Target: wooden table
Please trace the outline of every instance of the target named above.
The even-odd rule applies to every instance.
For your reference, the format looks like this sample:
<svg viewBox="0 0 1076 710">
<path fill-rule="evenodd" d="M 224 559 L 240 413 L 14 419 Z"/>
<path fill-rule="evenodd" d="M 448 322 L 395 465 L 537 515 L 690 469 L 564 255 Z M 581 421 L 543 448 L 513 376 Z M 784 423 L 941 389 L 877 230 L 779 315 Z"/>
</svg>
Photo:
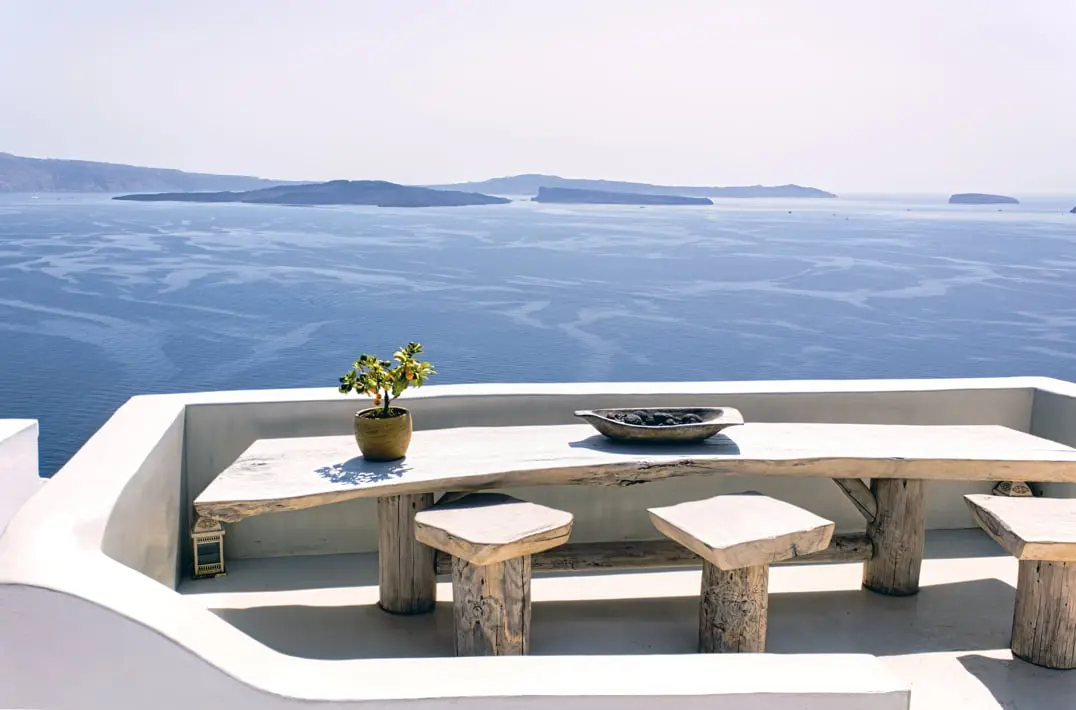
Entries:
<svg viewBox="0 0 1076 710">
<path fill-rule="evenodd" d="M 585 485 L 624 486 L 682 476 L 714 475 L 805 476 L 832 478 L 868 521 L 865 540 L 838 536 L 825 559 L 865 559 L 864 586 L 894 596 L 916 593 L 925 537 L 923 480 L 1076 482 L 1076 449 L 1000 426 L 926 426 L 794 423 L 751 423 L 730 428 L 703 443 L 662 446 L 618 444 L 599 436 L 587 425 L 441 429 L 416 432 L 407 459 L 378 464 L 361 459 L 352 436 L 257 440 L 194 500 L 197 515 L 229 524 L 259 514 L 308 508 L 364 497 L 378 497 L 382 607 L 407 614 L 432 608 L 436 566 L 432 550 L 414 541 L 412 523 L 415 512 L 433 504 L 434 493 L 536 485 Z M 634 543 L 628 557 L 637 562 L 691 562 L 662 543 Z M 602 551 L 565 545 L 559 559 L 591 560 Z M 535 569 L 545 564 L 536 555 Z M 606 549 L 615 558 L 616 546 Z"/>
</svg>

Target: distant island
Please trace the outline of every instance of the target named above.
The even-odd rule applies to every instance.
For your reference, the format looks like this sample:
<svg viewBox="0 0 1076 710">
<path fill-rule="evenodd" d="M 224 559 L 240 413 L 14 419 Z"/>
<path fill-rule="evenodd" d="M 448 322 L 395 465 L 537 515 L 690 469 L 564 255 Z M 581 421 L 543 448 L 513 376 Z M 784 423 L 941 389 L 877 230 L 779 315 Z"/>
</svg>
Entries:
<svg viewBox="0 0 1076 710">
<path fill-rule="evenodd" d="M 643 183 L 602 180 L 565 178 L 553 175 L 523 174 L 507 177 L 495 178 L 483 181 L 426 186 L 437 189 L 466 190 L 498 195 L 532 195 L 544 188 L 558 188 L 582 190 L 597 190 L 602 192 L 722 198 L 778 197 L 783 198 L 836 198 L 835 194 L 815 188 L 796 185 L 724 187 L 684 186 L 666 186 Z"/>
<path fill-rule="evenodd" d="M 1015 198 L 1007 196 L 979 193 L 961 193 L 952 195 L 949 199 L 949 204 L 964 204 L 983 205 L 1006 204 L 1019 204 L 1019 201 Z"/>
<path fill-rule="evenodd" d="M 1076 207 L 1074 207 L 1069 213 L 1076 214 Z"/>
<path fill-rule="evenodd" d="M 198 191 L 249 190 L 293 183 L 263 179 L 247 176 L 192 173 L 169 169 L 149 168 L 120 164 L 73 160 L 27 158 L 0 152 L 0 192 L 86 192 L 109 193 L 139 191 Z"/>
<path fill-rule="evenodd" d="M 438 190 L 422 187 L 406 186 L 384 181 L 358 181 L 336 180 L 323 183 L 287 185 L 242 192 L 190 192 L 147 194 L 133 194 L 114 197 L 115 200 L 154 202 L 244 203 L 288 205 L 364 205 L 384 207 L 421 207 L 505 204 L 511 201 L 504 198 L 469 192 Z"/>
<path fill-rule="evenodd" d="M 593 190 L 540 187 L 533 201 L 543 203 L 582 204 L 660 205 L 713 205 L 711 198 L 670 195 L 615 192 Z"/>
<path fill-rule="evenodd" d="M 251 176 L 196 173 L 123 164 L 78 160 L 30 158 L 0 152 L 0 192 L 145 193 L 240 193 L 281 186 L 309 185 L 311 181 L 269 180 Z M 835 198 L 835 194 L 815 188 L 796 185 L 715 187 L 699 186 L 672 186 L 608 180 L 563 178 L 555 175 L 523 174 L 474 182 L 421 186 L 428 189 L 502 196 L 534 196 L 542 187 L 681 197 L 736 198 L 772 197 L 777 198 Z M 188 198 L 178 198 L 184 201 L 241 201 L 223 195 L 215 199 L 196 200 Z"/>
</svg>

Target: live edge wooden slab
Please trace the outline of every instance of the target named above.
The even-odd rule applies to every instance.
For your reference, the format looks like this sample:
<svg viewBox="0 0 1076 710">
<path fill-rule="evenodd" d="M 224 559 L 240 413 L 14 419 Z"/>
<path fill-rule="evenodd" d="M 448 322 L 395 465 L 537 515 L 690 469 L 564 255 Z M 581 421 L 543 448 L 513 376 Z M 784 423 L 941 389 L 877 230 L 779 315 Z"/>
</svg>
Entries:
<svg viewBox="0 0 1076 710">
<path fill-rule="evenodd" d="M 751 423 L 731 428 L 702 443 L 665 445 L 617 443 L 603 438 L 587 425 L 459 428 L 415 432 L 408 457 L 397 462 L 371 463 L 360 457 L 352 436 L 257 440 L 193 501 L 198 515 L 230 523 L 259 514 L 309 508 L 358 498 L 534 485 L 572 484 L 626 486 L 674 477 L 700 475 L 768 475 L 860 479 L 917 479 L 1076 482 L 1076 449 L 1000 426 L 924 426 L 798 423 Z"/>
</svg>

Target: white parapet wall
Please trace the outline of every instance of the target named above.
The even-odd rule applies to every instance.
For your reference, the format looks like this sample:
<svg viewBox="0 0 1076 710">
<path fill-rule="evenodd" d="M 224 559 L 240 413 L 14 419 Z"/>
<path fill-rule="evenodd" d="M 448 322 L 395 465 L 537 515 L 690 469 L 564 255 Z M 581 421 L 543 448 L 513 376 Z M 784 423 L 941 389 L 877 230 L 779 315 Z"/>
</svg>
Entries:
<svg viewBox="0 0 1076 710">
<path fill-rule="evenodd" d="M 346 434 L 358 403 L 329 389 L 207 393 L 132 397 L 53 478 L 23 505 L 0 538 L 0 707 L 182 709 L 197 704 L 261 708 L 341 707 L 346 708 L 476 707 L 543 708 L 739 708 L 745 710 L 907 708 L 907 690 L 871 671 L 870 658 L 861 660 L 866 674 L 844 672 L 850 660 L 839 656 L 724 658 L 672 657 L 590 658 L 319 660 L 291 657 L 263 645 L 206 608 L 191 603 L 176 591 L 189 545 L 190 500 L 256 439 Z M 574 409 L 617 405 L 697 403 L 737 406 L 748 420 L 941 424 L 999 424 L 1071 444 L 1076 443 L 1076 385 L 1044 378 L 973 380 L 444 386 L 426 388 L 407 398 L 419 428 L 569 423 Z M 371 549 L 369 508 L 344 503 L 319 509 L 261 516 L 229 527 L 227 541 L 230 551 L 250 557 Z M 532 493 L 553 496 L 591 517 L 581 533 L 635 536 L 631 512 L 673 495 L 698 494 L 704 490 L 675 489 L 674 483 L 618 489 L 615 503 L 601 500 L 602 491 L 578 486 Z M 788 481 L 778 495 L 828 516 L 831 509 L 851 524 L 857 514 L 831 483 Z M 933 487 L 932 527 L 969 526 L 960 496 L 968 488 L 941 483 Z M 763 488 L 767 481 L 740 480 L 735 485 Z M 1052 487 L 1057 495 L 1069 495 L 1071 485 Z"/>
<path fill-rule="evenodd" d="M 29 498 L 37 492 L 43 482 L 39 475 L 38 450 L 38 422 L 34 420 L 10 419 L 0 419 L 0 534 L 2 534 L 8 522 Z"/>
</svg>

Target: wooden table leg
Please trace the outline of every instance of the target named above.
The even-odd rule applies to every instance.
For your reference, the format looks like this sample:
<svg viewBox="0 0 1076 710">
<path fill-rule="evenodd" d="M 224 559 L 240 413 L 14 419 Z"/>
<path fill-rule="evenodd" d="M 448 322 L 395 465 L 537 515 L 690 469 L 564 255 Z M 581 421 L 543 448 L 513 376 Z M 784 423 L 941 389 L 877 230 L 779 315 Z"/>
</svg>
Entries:
<svg viewBox="0 0 1076 710">
<path fill-rule="evenodd" d="M 414 519 L 416 513 L 433 505 L 433 493 L 380 497 L 378 501 L 380 607 L 387 612 L 401 614 L 417 614 L 433 611 L 436 601 L 435 550 L 415 540 Z"/>
<path fill-rule="evenodd" d="M 863 586 L 875 592 L 896 596 L 915 595 L 919 590 L 919 581 L 925 541 L 925 511 L 924 482 L 920 480 L 898 479 L 872 479 L 871 490 L 877 502 L 877 514 L 875 520 L 867 524 L 867 534 L 872 541 L 873 557 L 864 563 Z"/>
<path fill-rule="evenodd" d="M 703 653 L 764 653 L 767 628 L 768 592 L 768 565 L 761 565 L 726 571 L 704 560 L 699 615 L 699 651 Z"/>
<path fill-rule="evenodd" d="M 457 656 L 493 656 L 526 655 L 529 649 L 529 634 L 531 623 L 531 598 L 530 593 L 531 555 L 520 557 L 484 566 L 476 565 L 453 556 L 453 587 L 455 631 L 455 651 Z"/>
<path fill-rule="evenodd" d="M 1033 664 L 1054 669 L 1076 669 L 1076 563 L 1020 560 L 1013 623 L 1011 648 L 1014 655 Z"/>
</svg>

